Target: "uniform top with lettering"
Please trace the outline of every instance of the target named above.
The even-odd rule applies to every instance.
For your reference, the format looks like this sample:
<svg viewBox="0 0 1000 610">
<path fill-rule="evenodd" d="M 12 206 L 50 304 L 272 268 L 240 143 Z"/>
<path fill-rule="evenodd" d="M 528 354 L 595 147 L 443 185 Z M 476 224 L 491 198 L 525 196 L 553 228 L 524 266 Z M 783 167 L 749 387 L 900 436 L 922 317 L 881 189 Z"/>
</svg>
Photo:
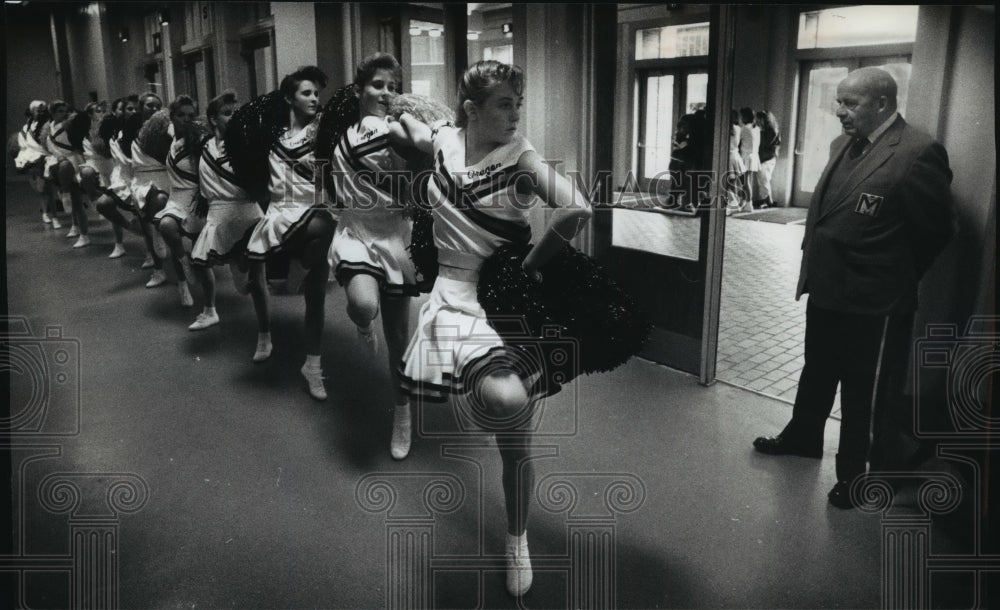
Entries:
<svg viewBox="0 0 1000 610">
<path fill-rule="evenodd" d="M 198 168 L 201 193 L 210 203 L 214 201 L 249 201 L 249 196 L 241 185 L 232 168 L 230 157 L 226 152 L 224 143 L 213 137 L 203 148 L 200 162 Z"/>
<path fill-rule="evenodd" d="M 198 187 L 198 155 L 189 147 L 184 139 L 175 138 L 172 142 L 167 157 L 167 171 L 171 188 L 176 189 L 192 189 Z"/>
<path fill-rule="evenodd" d="M 285 131 L 272 145 L 268 158 L 270 172 L 269 187 L 272 205 L 278 202 L 312 207 L 315 203 L 315 185 L 314 181 L 315 163 L 314 153 L 318 116 L 310 124 L 292 136 L 290 131 Z"/>
<path fill-rule="evenodd" d="M 518 162 L 523 153 L 534 150 L 533 146 L 520 135 L 515 135 L 512 141 L 493 150 L 477 163 L 470 166 L 465 165 L 465 129 L 445 126 L 438 129 L 433 139 L 434 161 L 434 175 L 428 186 L 429 199 L 434 215 L 434 241 L 439 250 L 439 260 L 442 264 L 471 269 L 479 268 L 469 260 L 480 262 L 502 245 L 509 243 L 528 243 L 532 237 L 528 217 L 530 207 L 535 203 L 533 195 L 517 188 Z"/>
<path fill-rule="evenodd" d="M 363 214 L 366 222 L 372 222 L 391 213 L 401 211 L 400 204 L 393 198 L 393 181 L 383 179 L 387 176 L 379 173 L 403 170 L 406 162 L 390 146 L 388 123 L 386 119 L 375 116 L 366 116 L 345 131 L 336 146 L 332 161 L 332 170 L 335 178 L 337 203 L 343 210 L 341 218 L 348 219 Z"/>
</svg>

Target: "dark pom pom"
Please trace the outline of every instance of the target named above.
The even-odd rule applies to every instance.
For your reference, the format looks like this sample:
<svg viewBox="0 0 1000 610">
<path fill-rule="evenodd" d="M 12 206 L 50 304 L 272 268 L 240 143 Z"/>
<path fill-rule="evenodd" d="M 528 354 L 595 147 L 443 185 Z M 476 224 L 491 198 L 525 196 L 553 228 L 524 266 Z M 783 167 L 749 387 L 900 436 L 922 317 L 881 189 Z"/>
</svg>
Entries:
<svg viewBox="0 0 1000 610">
<path fill-rule="evenodd" d="M 123 126 L 123 121 L 121 118 L 110 113 L 105 114 L 98 127 L 98 136 L 106 142 L 109 142 Z"/>
<path fill-rule="evenodd" d="M 413 213 L 413 223 L 411 235 L 411 242 L 408 248 L 410 256 L 419 275 L 418 288 L 423 292 L 429 292 L 438 274 L 438 252 L 434 243 L 433 232 L 433 219 L 432 214 L 429 210 L 422 208 L 414 208 Z"/>
<path fill-rule="evenodd" d="M 652 327 L 633 297 L 623 291 L 601 268 L 596 261 L 568 245 L 540 270 L 543 276 L 542 283 L 535 282 L 523 272 L 521 265 L 531 245 L 509 245 L 500 248 L 482 264 L 477 290 L 479 300 L 495 328 L 501 333 L 498 322 L 513 316 L 521 316 L 533 337 L 539 338 L 547 336 L 547 329 L 554 329 L 562 339 L 572 338 L 578 342 L 579 352 L 571 363 L 563 361 L 563 367 L 555 367 L 555 381 L 565 382 L 580 374 L 611 370 L 622 364 L 641 349 Z"/>
<path fill-rule="evenodd" d="M 88 114 L 83 112 L 76 112 L 69 120 L 66 125 L 66 130 L 67 138 L 74 151 L 82 152 L 83 148 L 83 141 L 89 133 L 91 125 L 91 120 Z"/>
<path fill-rule="evenodd" d="M 139 112 L 137 112 L 126 119 L 123 126 L 122 132 L 122 136 L 120 144 L 123 152 L 128 158 L 132 158 L 132 144 L 135 140 L 143 124 L 143 120 Z"/>
<path fill-rule="evenodd" d="M 168 109 L 161 109 L 152 115 L 142 126 L 136 138 L 141 150 L 161 163 L 166 163 L 173 137 L 168 132 L 171 122 Z"/>
<path fill-rule="evenodd" d="M 288 107 L 279 91 L 273 91 L 242 106 L 234 113 L 226 129 L 225 146 L 235 173 L 252 197 L 262 199 L 267 196 L 269 175 L 268 157 L 271 147 L 280 136 L 288 120 Z"/>
<path fill-rule="evenodd" d="M 322 111 L 317 132 L 315 151 L 316 159 L 329 160 L 333 159 L 335 148 L 344 132 L 353 124 L 360 120 L 360 112 L 359 101 L 355 94 L 354 85 L 345 85 L 334 92 Z M 330 200 L 336 201 L 335 183 L 328 169 L 323 176 L 325 189 Z"/>
</svg>

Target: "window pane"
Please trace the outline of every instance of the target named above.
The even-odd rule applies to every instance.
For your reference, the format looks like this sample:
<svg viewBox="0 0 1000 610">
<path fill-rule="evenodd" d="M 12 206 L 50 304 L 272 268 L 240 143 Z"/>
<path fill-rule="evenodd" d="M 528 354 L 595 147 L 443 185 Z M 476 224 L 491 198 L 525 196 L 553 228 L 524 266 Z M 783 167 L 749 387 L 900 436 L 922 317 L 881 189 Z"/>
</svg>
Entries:
<svg viewBox="0 0 1000 610">
<path fill-rule="evenodd" d="M 707 56 L 709 47 L 709 22 L 693 24 L 636 30 L 636 60 L 702 56 Z"/>
<path fill-rule="evenodd" d="M 409 30 L 411 54 L 411 60 L 408 72 L 410 79 L 410 91 L 416 94 L 436 97 L 446 90 L 445 71 L 445 54 L 443 30 L 443 24 L 424 21 L 411 20 Z"/>
<path fill-rule="evenodd" d="M 513 63 L 513 17 L 511 3 L 491 3 L 487 4 L 468 4 L 468 27 L 467 38 L 468 60 L 470 64 L 480 60 L 494 60 L 509 64 Z"/>
<path fill-rule="evenodd" d="M 673 113 L 674 81 L 673 75 L 652 76 L 647 79 L 647 93 L 645 114 L 643 178 L 653 178 L 657 173 L 669 171 L 669 167 L 673 129 L 672 125 Z"/>
<path fill-rule="evenodd" d="M 800 190 L 807 192 L 813 191 L 828 160 L 830 142 L 842 133 L 841 123 L 835 114 L 836 108 L 835 102 L 837 85 L 849 73 L 846 67 L 825 67 L 812 69 L 809 74 L 809 83 L 808 87 Z"/>
<path fill-rule="evenodd" d="M 800 13 L 798 49 L 844 47 L 883 44 L 910 43 L 915 41 L 918 11 L 919 6 L 875 6 L 871 5 L 835 8 Z"/>
<path fill-rule="evenodd" d="M 706 108 L 707 102 L 708 73 L 701 73 L 699 74 L 688 74 L 687 79 L 685 113 L 692 113 L 698 110 Z"/>
</svg>

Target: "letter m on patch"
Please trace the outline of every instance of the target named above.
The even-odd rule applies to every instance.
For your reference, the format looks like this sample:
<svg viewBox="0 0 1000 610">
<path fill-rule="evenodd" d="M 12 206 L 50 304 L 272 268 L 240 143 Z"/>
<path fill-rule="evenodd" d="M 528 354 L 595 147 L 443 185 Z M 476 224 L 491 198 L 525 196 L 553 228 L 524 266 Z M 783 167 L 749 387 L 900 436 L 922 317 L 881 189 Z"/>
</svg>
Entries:
<svg viewBox="0 0 1000 610">
<path fill-rule="evenodd" d="M 884 199 L 882 196 L 874 195 L 866 193 L 862 193 L 859 198 L 855 211 L 857 213 L 873 217 L 877 216 Z"/>
</svg>

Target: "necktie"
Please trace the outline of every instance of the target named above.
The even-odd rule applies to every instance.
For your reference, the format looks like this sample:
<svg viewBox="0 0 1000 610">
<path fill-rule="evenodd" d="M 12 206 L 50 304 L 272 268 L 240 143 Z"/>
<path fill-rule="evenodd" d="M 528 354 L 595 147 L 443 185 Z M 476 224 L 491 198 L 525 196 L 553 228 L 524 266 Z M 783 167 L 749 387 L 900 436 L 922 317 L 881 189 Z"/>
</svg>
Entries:
<svg viewBox="0 0 1000 610">
<path fill-rule="evenodd" d="M 853 160 L 857 159 L 861 155 L 868 143 L 867 138 L 859 138 L 854 140 L 848 151 L 849 158 Z"/>
</svg>

